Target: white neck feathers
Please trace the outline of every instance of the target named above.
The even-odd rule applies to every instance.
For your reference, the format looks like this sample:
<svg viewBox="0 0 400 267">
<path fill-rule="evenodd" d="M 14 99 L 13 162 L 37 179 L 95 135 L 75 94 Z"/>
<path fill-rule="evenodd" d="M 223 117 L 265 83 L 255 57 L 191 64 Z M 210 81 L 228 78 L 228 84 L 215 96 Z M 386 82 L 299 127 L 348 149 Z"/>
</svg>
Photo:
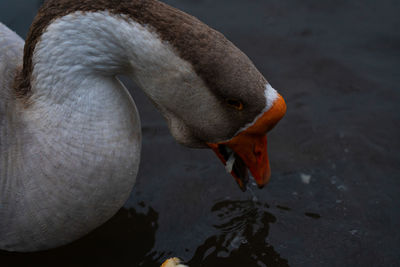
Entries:
<svg viewBox="0 0 400 267">
<path fill-rule="evenodd" d="M 179 77 L 181 73 L 187 73 L 191 72 L 196 76 L 190 64 L 180 58 L 171 46 L 165 42 L 148 26 L 144 26 L 123 15 L 113 15 L 107 12 L 76 12 L 63 17 L 51 23 L 43 34 L 35 49 L 33 60 L 32 90 L 34 98 L 46 95 L 51 100 L 57 102 L 67 99 L 66 95 L 76 88 L 87 86 L 88 79 L 99 77 L 113 77 L 118 74 L 129 74 L 155 102 L 163 102 L 168 100 L 168 94 L 159 91 L 163 84 L 174 76 Z"/>
</svg>

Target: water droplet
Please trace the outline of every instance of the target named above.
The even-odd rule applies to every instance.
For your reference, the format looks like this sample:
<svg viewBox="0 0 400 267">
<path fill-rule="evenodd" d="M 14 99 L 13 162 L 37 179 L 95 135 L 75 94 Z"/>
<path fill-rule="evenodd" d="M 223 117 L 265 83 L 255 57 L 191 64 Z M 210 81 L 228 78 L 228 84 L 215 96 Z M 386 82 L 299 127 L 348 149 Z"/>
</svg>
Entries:
<svg viewBox="0 0 400 267">
<path fill-rule="evenodd" d="M 304 184 L 309 184 L 311 180 L 311 178 L 312 176 L 307 174 L 301 173 L 300 175 L 301 179 Z"/>
<path fill-rule="evenodd" d="M 356 235 L 358 232 L 358 230 L 354 230 L 356 229 L 349 231 L 352 235 Z"/>
</svg>

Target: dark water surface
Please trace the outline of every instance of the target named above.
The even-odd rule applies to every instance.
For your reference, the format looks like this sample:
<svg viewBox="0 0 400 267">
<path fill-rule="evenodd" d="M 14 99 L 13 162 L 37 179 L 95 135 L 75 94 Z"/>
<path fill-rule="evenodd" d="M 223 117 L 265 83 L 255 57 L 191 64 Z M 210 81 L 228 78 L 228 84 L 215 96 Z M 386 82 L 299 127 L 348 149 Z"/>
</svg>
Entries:
<svg viewBox="0 0 400 267">
<path fill-rule="evenodd" d="M 250 57 L 270 82 L 286 99 L 288 106 L 287 117 L 269 134 L 269 152 L 273 174 L 270 184 L 261 191 L 252 186 L 246 193 L 242 193 L 211 151 L 189 149 L 178 145 L 171 137 L 163 119 L 139 89 L 127 81 L 128 86 L 138 106 L 143 125 L 143 144 L 142 159 L 137 184 L 124 208 L 110 221 L 84 238 L 64 247 L 45 252 L 24 254 L 0 252 L 0 266 L 157 266 L 168 257 L 179 256 L 192 266 L 400 266 L 400 260 L 400 193 L 400 2 L 396 0 L 373 1 L 311 0 L 296 1 L 256 0 L 250 1 L 229 0 L 220 1 L 170 0 L 165 2 L 191 13 L 222 32 Z M 24 36 L 41 1 L 1 0 L 0 5 L 0 21 Z"/>
</svg>

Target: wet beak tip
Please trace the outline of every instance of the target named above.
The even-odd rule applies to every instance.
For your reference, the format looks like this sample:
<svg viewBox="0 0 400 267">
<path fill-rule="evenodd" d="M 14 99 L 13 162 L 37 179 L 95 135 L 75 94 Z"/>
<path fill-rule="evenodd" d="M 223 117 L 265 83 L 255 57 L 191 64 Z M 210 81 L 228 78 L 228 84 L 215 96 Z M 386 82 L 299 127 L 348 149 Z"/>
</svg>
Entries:
<svg viewBox="0 0 400 267">
<path fill-rule="evenodd" d="M 265 186 L 265 184 L 258 184 L 258 188 L 261 189 L 263 189 Z"/>
</svg>

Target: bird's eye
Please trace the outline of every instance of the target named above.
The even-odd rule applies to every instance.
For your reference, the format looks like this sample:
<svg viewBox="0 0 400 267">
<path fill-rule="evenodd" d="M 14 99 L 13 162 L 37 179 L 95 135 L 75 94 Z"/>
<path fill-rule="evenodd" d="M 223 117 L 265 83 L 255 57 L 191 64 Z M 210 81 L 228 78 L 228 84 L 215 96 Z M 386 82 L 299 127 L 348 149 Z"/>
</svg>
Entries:
<svg viewBox="0 0 400 267">
<path fill-rule="evenodd" d="M 230 107 L 235 108 L 235 109 L 241 111 L 239 110 L 243 110 L 244 106 L 242 102 L 238 100 L 234 99 L 226 99 L 227 103 Z"/>
</svg>

